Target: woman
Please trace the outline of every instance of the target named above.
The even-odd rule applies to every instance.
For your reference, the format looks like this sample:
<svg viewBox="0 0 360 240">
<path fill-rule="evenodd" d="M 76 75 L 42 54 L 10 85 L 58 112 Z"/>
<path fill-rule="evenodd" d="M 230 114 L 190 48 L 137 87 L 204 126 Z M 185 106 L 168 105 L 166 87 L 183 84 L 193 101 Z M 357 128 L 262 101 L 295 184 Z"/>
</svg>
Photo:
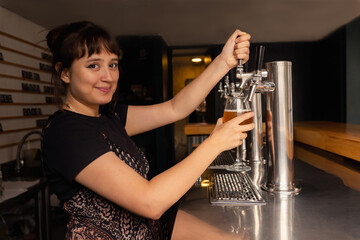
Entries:
<svg viewBox="0 0 360 240">
<path fill-rule="evenodd" d="M 193 111 L 222 77 L 242 59 L 246 62 L 249 56 L 249 42 L 250 36 L 246 33 L 236 30 L 226 43 L 221 53 L 200 76 L 169 101 L 159 104 L 147 106 L 131 106 L 112 104 L 113 95 L 116 89 L 119 76 L 118 63 L 119 52 L 115 40 L 104 30 L 91 22 L 78 22 L 56 28 L 47 34 L 47 43 L 53 54 L 53 77 L 57 93 L 65 90 L 65 100 L 60 109 L 51 116 L 43 130 L 42 144 L 47 177 L 51 188 L 64 203 L 64 208 L 69 215 L 66 239 L 168 239 L 169 235 L 161 221 L 161 217 L 190 187 L 220 152 L 239 146 L 247 134 L 243 132 L 253 129 L 253 124 L 239 126 L 242 121 L 254 115 L 247 113 L 224 124 L 220 118 L 213 132 L 192 154 L 176 165 L 147 181 L 148 162 L 129 137 L 141 133 L 172 123 L 185 117 Z"/>
</svg>

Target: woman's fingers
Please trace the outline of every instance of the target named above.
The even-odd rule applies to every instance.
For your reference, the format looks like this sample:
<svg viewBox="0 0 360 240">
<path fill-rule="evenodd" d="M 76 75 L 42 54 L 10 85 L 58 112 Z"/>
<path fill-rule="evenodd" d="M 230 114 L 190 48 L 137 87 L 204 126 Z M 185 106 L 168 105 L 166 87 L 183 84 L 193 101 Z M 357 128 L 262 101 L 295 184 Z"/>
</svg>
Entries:
<svg viewBox="0 0 360 240">
<path fill-rule="evenodd" d="M 254 114 L 253 112 L 245 112 L 247 113 L 242 113 L 242 114 L 236 117 L 229 121 L 239 124 L 248 119 L 253 118 Z"/>
<path fill-rule="evenodd" d="M 244 32 L 241 31 L 237 29 L 229 38 L 225 44 L 225 45 L 220 55 L 220 59 L 222 59 L 230 69 L 234 67 L 238 64 L 238 60 L 240 59 L 244 60 L 244 64 L 249 58 L 249 47 L 250 43 L 249 41 L 251 37 L 248 33 Z"/>
<path fill-rule="evenodd" d="M 242 131 L 249 131 L 253 129 L 254 129 L 255 126 L 254 123 L 249 123 L 251 124 L 241 125 L 242 127 Z"/>
<path fill-rule="evenodd" d="M 251 112 L 248 112 L 234 118 L 224 123 L 222 118 L 218 119 L 217 123 L 213 131 L 210 136 L 215 140 L 218 146 L 222 151 L 231 149 L 242 144 L 244 139 L 248 136 L 246 132 L 253 129 L 255 125 L 253 123 L 242 125 L 241 123 L 253 117 L 255 113 Z"/>
<path fill-rule="evenodd" d="M 249 40 L 251 35 L 245 34 L 236 39 L 236 42 L 234 51 L 234 55 L 236 59 L 242 59 L 244 63 L 248 61 L 250 52 L 249 48 L 250 44 Z"/>
<path fill-rule="evenodd" d="M 254 114 L 253 112 L 246 112 L 248 113 L 244 113 L 239 116 L 236 117 L 229 121 L 232 124 L 236 125 L 240 125 L 240 129 L 239 130 L 243 132 L 249 131 L 253 129 L 255 125 L 253 123 L 245 124 L 240 124 L 247 120 L 253 118 Z M 251 122 L 253 122 L 252 120 Z"/>
<path fill-rule="evenodd" d="M 241 33 L 237 35 L 237 39 L 236 37 L 235 43 L 241 43 L 239 42 L 249 41 L 251 39 L 251 35 L 245 32 L 241 32 L 240 30 Z"/>
<path fill-rule="evenodd" d="M 241 59 L 242 61 L 243 59 L 243 64 L 247 62 L 249 58 L 249 54 L 238 54 L 234 55 L 237 60 Z"/>
<path fill-rule="evenodd" d="M 250 52 L 249 48 L 247 47 L 243 47 L 241 48 L 235 49 L 234 53 L 237 54 L 249 54 Z"/>
<path fill-rule="evenodd" d="M 244 41 L 241 39 L 247 39 L 247 36 L 245 35 L 249 35 L 249 34 L 245 32 L 238 29 L 236 29 L 232 35 L 231 38 L 233 41 L 234 39 L 236 43 L 239 42 Z"/>
<path fill-rule="evenodd" d="M 225 46 L 227 45 L 231 45 L 238 43 L 243 41 L 240 39 L 244 39 L 240 37 L 243 37 L 241 36 L 248 34 L 244 32 L 243 32 L 238 29 L 237 28 L 234 32 L 229 38 L 225 44 Z M 236 39 L 241 38 L 238 40 Z M 246 37 L 243 38 L 246 39 Z"/>
<path fill-rule="evenodd" d="M 240 140 L 246 139 L 245 138 L 247 137 L 247 133 L 242 132 L 239 134 Z"/>
<path fill-rule="evenodd" d="M 250 41 L 248 40 L 244 41 L 242 41 L 240 42 L 235 44 L 235 47 L 238 48 L 248 48 L 250 45 Z"/>
</svg>

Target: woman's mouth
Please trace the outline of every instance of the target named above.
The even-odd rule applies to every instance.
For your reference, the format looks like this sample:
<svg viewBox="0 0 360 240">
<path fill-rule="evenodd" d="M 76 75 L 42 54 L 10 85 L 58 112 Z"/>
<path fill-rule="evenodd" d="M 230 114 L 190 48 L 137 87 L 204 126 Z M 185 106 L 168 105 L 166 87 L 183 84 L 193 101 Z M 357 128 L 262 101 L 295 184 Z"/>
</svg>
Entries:
<svg viewBox="0 0 360 240">
<path fill-rule="evenodd" d="M 106 88 L 97 88 L 98 90 L 104 93 L 109 93 L 111 89 L 112 88 L 108 87 Z"/>
</svg>

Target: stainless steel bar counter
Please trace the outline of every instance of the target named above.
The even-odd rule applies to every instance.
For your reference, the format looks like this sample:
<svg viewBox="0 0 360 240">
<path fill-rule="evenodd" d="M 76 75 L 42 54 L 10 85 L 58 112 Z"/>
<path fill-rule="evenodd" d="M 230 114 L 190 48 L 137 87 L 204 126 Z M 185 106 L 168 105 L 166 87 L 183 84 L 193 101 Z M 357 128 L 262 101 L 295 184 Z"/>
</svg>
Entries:
<svg viewBox="0 0 360 240">
<path fill-rule="evenodd" d="M 180 203 L 174 226 L 172 239 L 240 239 L 263 240 L 329 240 L 336 239 L 347 240 L 360 239 L 360 172 L 359 163 L 351 160 L 341 159 L 337 156 L 303 145 L 295 144 L 295 181 L 302 189 L 299 195 L 275 195 L 259 190 L 266 203 L 265 205 L 240 206 L 222 205 L 210 205 L 208 188 L 196 185 L 186 193 Z M 338 176 L 330 174 L 305 162 L 313 163 L 326 169 L 326 166 L 335 166 L 335 169 L 339 169 Z M 255 169 L 259 166 L 251 166 L 257 171 L 248 173 L 254 181 L 263 182 L 258 177 L 262 170 Z M 207 170 L 202 177 L 203 181 L 210 178 L 215 170 Z M 340 172 L 344 173 L 344 182 L 354 184 L 352 188 L 344 185 Z M 351 171 L 351 176 L 344 169 Z"/>
</svg>

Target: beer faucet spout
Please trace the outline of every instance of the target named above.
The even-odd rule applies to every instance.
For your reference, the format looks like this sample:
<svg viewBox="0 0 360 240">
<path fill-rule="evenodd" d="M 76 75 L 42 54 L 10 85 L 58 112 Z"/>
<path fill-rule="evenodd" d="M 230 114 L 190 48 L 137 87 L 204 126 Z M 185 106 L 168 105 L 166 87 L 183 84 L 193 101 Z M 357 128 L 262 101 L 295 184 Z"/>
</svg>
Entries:
<svg viewBox="0 0 360 240">
<path fill-rule="evenodd" d="M 242 74 L 241 84 L 240 84 L 239 88 L 240 90 L 244 90 L 249 83 L 250 82 L 253 80 L 253 74 L 245 73 L 246 74 Z"/>
</svg>

